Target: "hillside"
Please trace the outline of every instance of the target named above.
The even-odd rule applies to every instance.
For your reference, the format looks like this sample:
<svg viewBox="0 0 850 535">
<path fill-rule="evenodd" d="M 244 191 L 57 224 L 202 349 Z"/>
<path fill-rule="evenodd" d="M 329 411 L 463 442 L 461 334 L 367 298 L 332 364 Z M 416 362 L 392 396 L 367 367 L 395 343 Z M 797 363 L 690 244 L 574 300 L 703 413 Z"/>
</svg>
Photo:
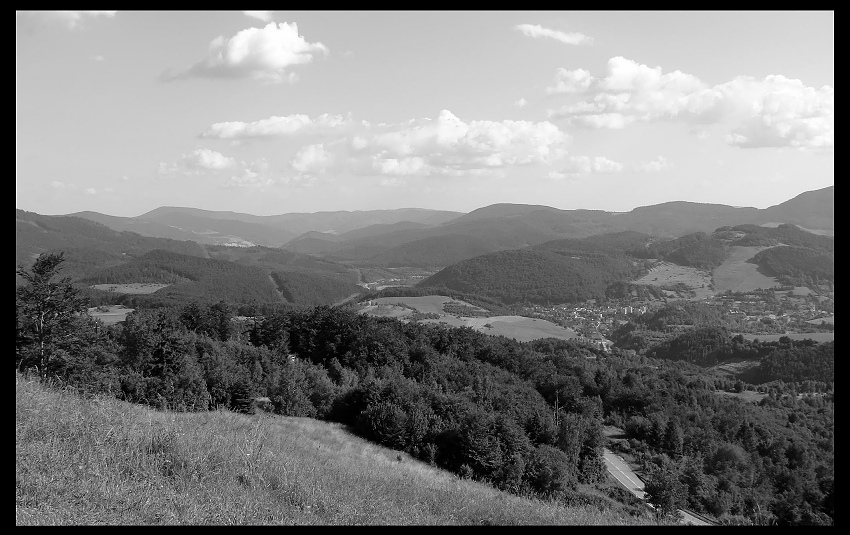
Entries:
<svg viewBox="0 0 850 535">
<path fill-rule="evenodd" d="M 601 253 L 586 253 L 578 256 L 526 249 L 496 252 L 480 256 L 449 266 L 417 285 L 421 287 L 436 286 L 498 299 L 507 304 L 520 303 L 565 303 L 605 297 L 607 287 L 616 282 L 633 278 L 637 270 L 626 257 L 608 255 Z"/>
<path fill-rule="evenodd" d="M 822 189 L 805 192 L 787 201 L 760 211 L 758 223 L 776 222 L 794 224 L 805 228 L 814 229 L 834 230 L 834 185 Z"/>
<path fill-rule="evenodd" d="M 163 283 L 172 285 L 155 293 L 160 296 L 171 296 L 181 299 L 198 299 L 215 301 L 222 300 L 235 303 L 270 302 L 281 302 L 276 287 L 265 270 L 254 266 L 247 266 L 222 260 L 193 257 L 156 249 L 124 264 L 100 270 L 78 281 L 87 284 Z"/>
<path fill-rule="evenodd" d="M 639 525 L 653 522 L 590 506 L 562 506 L 551 502 L 521 498 L 451 474 L 352 435 L 342 425 L 305 418 L 260 415 L 250 416 L 228 412 L 184 413 L 163 412 L 107 398 L 84 399 L 68 391 L 50 388 L 16 375 L 16 525 L 196 525 L 200 524 L 241 525 L 355 525 L 456 524 Z"/>
<path fill-rule="evenodd" d="M 65 270 L 65 275 L 75 277 L 84 276 L 100 268 L 117 265 L 127 261 L 127 257 L 143 254 L 155 249 L 161 249 L 201 257 L 208 256 L 203 247 L 193 241 L 178 241 L 169 239 L 145 237 L 132 232 L 118 232 L 98 223 L 83 218 L 66 216 L 46 216 L 16 209 L 16 232 L 15 249 L 16 265 L 30 266 L 37 255 L 47 252 L 65 251 L 67 259 Z"/>
</svg>

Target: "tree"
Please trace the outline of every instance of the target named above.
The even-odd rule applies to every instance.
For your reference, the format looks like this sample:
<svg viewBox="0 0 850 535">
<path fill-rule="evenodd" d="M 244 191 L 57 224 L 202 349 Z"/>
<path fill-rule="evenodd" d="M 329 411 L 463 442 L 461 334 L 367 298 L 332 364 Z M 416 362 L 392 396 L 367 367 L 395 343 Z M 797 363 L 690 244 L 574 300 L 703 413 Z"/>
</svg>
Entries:
<svg viewBox="0 0 850 535">
<path fill-rule="evenodd" d="M 72 287 L 69 276 L 56 281 L 52 281 L 58 274 L 65 259 L 63 252 L 56 254 L 41 254 L 29 270 L 19 266 L 15 273 L 25 280 L 26 284 L 16 289 L 16 306 L 19 322 L 17 333 L 16 348 L 19 348 L 16 358 L 17 367 L 22 370 L 28 367 L 36 366 L 42 379 L 54 374 L 55 362 L 64 354 L 77 352 L 83 341 L 78 337 L 76 325 L 80 318 L 85 315 L 88 302 L 87 298 L 80 296 L 80 291 Z"/>
<path fill-rule="evenodd" d="M 645 497 L 646 501 L 654 507 L 657 515 L 678 517 L 678 509 L 686 505 L 686 488 L 679 480 L 677 475 L 674 471 L 667 469 L 659 469 L 652 472 L 646 477 L 644 490 L 646 494 Z"/>
</svg>

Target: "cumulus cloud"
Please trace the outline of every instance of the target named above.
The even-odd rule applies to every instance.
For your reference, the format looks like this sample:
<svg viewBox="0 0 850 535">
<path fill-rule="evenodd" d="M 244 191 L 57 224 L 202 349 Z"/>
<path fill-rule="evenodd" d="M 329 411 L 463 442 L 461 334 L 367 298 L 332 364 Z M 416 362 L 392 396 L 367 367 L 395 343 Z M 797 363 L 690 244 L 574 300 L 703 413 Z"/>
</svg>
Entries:
<svg viewBox="0 0 850 535">
<path fill-rule="evenodd" d="M 521 108 L 527 105 L 527 100 L 523 97 L 514 102 L 514 105 Z"/>
<path fill-rule="evenodd" d="M 248 163 L 241 161 L 239 166 L 240 174 L 233 175 L 226 180 L 222 186 L 226 187 L 259 188 L 270 186 L 275 183 L 274 179 L 270 177 L 268 173 L 270 165 L 266 158 L 261 158 L 252 162 Z"/>
<path fill-rule="evenodd" d="M 97 62 L 101 62 L 105 60 L 105 57 L 101 55 L 96 55 L 91 57 L 92 60 Z"/>
<path fill-rule="evenodd" d="M 234 167 L 236 163 L 235 159 L 227 157 L 216 151 L 209 149 L 197 149 L 188 154 L 183 156 L 183 159 L 189 167 L 212 170 L 221 170 Z"/>
<path fill-rule="evenodd" d="M 166 177 L 178 174 L 186 176 L 196 176 L 201 175 L 209 171 L 220 171 L 235 168 L 237 164 L 236 160 L 211 149 L 202 148 L 183 154 L 178 162 L 160 162 L 158 166 L 157 172 L 161 177 Z"/>
<path fill-rule="evenodd" d="M 657 158 L 648 162 L 643 162 L 637 165 L 637 170 L 643 172 L 657 172 L 672 167 L 671 163 L 668 159 L 663 156 L 659 155 Z"/>
<path fill-rule="evenodd" d="M 299 150 L 293 158 L 290 163 L 293 169 L 299 173 L 305 175 L 314 175 L 323 174 L 333 162 L 334 158 L 332 154 L 325 149 L 324 144 L 320 143 L 306 146 Z"/>
<path fill-rule="evenodd" d="M 521 24 L 514 27 L 525 35 L 534 38 L 550 38 L 566 44 L 574 45 L 589 44 L 593 39 L 581 33 L 568 33 L 543 27 L 539 25 L 525 24 Z"/>
<path fill-rule="evenodd" d="M 621 172 L 624 168 L 623 164 L 602 156 L 591 157 L 587 156 L 572 156 L 566 159 L 565 164 L 559 171 L 552 171 L 547 176 L 554 179 L 574 178 L 582 174 L 598 173 L 599 174 L 607 174 Z"/>
<path fill-rule="evenodd" d="M 725 139 L 728 144 L 745 148 L 760 147 L 793 147 L 811 149 L 833 148 L 834 144 L 834 90 L 830 85 L 817 89 L 805 86 L 801 81 L 778 75 L 768 75 L 763 81 L 741 75 L 727 83 L 709 86 L 694 76 L 677 70 L 665 74 L 660 67 L 652 68 L 622 57 L 615 57 L 608 61 L 606 77 L 597 79 L 582 69 L 557 71 L 555 85 L 546 89 L 548 93 L 574 93 L 582 95 L 584 99 L 549 111 L 549 118 L 566 120 L 570 125 L 594 128 L 623 128 L 635 122 L 680 121 L 696 125 L 725 124 L 730 130 Z"/>
<path fill-rule="evenodd" d="M 558 127 L 548 121 L 538 122 L 505 120 L 501 121 L 484 120 L 465 122 L 447 110 L 442 110 L 436 119 L 421 119 L 395 125 L 378 125 L 352 139 L 351 148 L 359 148 L 354 155 L 361 163 L 365 160 L 369 171 L 374 174 L 396 176 L 417 175 L 421 176 L 436 175 L 455 176 L 492 174 L 495 170 L 507 166 L 550 162 L 562 156 L 568 137 Z"/>
<path fill-rule="evenodd" d="M 351 116 L 332 115 L 325 113 L 313 119 L 306 115 L 298 114 L 283 116 L 276 116 L 248 123 L 239 121 L 215 123 L 201 134 L 202 138 L 230 139 L 236 140 L 243 139 L 291 135 L 297 133 L 327 133 L 351 124 Z"/>
<path fill-rule="evenodd" d="M 588 90 L 593 80 L 593 78 L 589 71 L 582 69 L 569 70 L 562 68 L 556 69 L 555 85 L 546 88 L 546 94 L 571 93 L 580 93 Z"/>
<path fill-rule="evenodd" d="M 243 10 L 242 13 L 247 16 L 258 19 L 264 22 L 270 22 L 273 18 L 273 11 L 247 11 Z"/>
<path fill-rule="evenodd" d="M 113 18 L 118 11 L 69 11 L 33 11 L 27 12 L 31 17 L 35 17 L 40 19 L 58 22 L 73 30 L 83 28 L 83 23 L 87 20 L 99 18 Z"/>
<path fill-rule="evenodd" d="M 287 71 L 289 67 L 311 63 L 315 54 L 321 53 L 325 55 L 329 52 L 327 47 L 320 42 L 310 43 L 303 36 L 299 35 L 296 23 L 278 23 L 270 22 L 263 28 L 250 28 L 240 31 L 230 38 L 219 36 L 210 43 L 207 57 L 199 61 L 187 69 L 177 73 L 166 72 L 161 76 L 165 81 L 192 77 L 213 78 L 249 78 L 274 83 L 286 81 L 293 82 L 296 78 L 295 73 Z"/>
<path fill-rule="evenodd" d="M 551 122 L 474 120 L 465 122 L 447 110 L 442 110 L 436 118 L 421 118 L 393 124 L 374 124 L 364 120 L 355 121 L 349 116 L 323 114 L 313 119 L 305 115 L 274 117 L 250 123 L 242 122 L 216 123 L 206 130 L 200 137 L 234 141 L 254 138 L 278 136 L 296 140 L 318 136 L 323 139 L 305 143 L 289 161 L 292 174 L 281 179 L 296 182 L 334 174 L 345 170 L 357 175 L 397 177 L 414 176 L 500 176 L 504 167 L 552 163 L 566 155 L 567 135 Z"/>
<path fill-rule="evenodd" d="M 84 191 L 89 195 L 97 195 L 97 190 L 94 188 L 88 188 Z"/>
</svg>

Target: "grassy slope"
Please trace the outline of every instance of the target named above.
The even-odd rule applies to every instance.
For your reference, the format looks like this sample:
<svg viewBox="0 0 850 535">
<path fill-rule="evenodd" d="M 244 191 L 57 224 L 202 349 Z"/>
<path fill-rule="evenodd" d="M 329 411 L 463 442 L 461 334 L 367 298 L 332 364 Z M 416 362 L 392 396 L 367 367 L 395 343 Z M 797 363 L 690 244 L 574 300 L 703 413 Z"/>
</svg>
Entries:
<svg viewBox="0 0 850 535">
<path fill-rule="evenodd" d="M 16 525 L 59 524 L 479 524 L 627 525 L 650 522 L 591 507 L 562 507 L 550 502 L 520 498 L 452 475 L 353 436 L 340 426 L 309 419 L 260 415 L 248 416 L 225 412 L 193 413 L 165 413 L 110 399 L 83 399 L 70 392 L 47 387 L 18 375 L 16 379 Z"/>
</svg>

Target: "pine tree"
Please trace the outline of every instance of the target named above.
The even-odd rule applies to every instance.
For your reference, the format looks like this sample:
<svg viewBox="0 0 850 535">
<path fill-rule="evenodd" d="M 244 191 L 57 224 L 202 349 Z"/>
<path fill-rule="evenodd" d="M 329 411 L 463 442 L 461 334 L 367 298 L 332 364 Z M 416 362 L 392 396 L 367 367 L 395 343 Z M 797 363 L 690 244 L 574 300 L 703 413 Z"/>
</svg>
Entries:
<svg viewBox="0 0 850 535">
<path fill-rule="evenodd" d="M 60 356 L 79 349 L 82 342 L 77 335 L 78 329 L 74 326 L 86 312 L 88 299 L 80 296 L 80 291 L 71 285 L 70 277 L 66 277 L 56 282 L 52 281 L 58 274 L 65 259 L 64 253 L 54 254 L 41 254 L 29 270 L 22 267 L 16 268 L 16 274 L 25 280 L 26 284 L 16 289 L 16 307 L 19 320 L 16 344 L 17 351 L 16 360 L 17 367 L 22 370 L 33 366 L 37 367 L 41 377 L 45 378 L 53 374 L 56 363 Z"/>
</svg>

